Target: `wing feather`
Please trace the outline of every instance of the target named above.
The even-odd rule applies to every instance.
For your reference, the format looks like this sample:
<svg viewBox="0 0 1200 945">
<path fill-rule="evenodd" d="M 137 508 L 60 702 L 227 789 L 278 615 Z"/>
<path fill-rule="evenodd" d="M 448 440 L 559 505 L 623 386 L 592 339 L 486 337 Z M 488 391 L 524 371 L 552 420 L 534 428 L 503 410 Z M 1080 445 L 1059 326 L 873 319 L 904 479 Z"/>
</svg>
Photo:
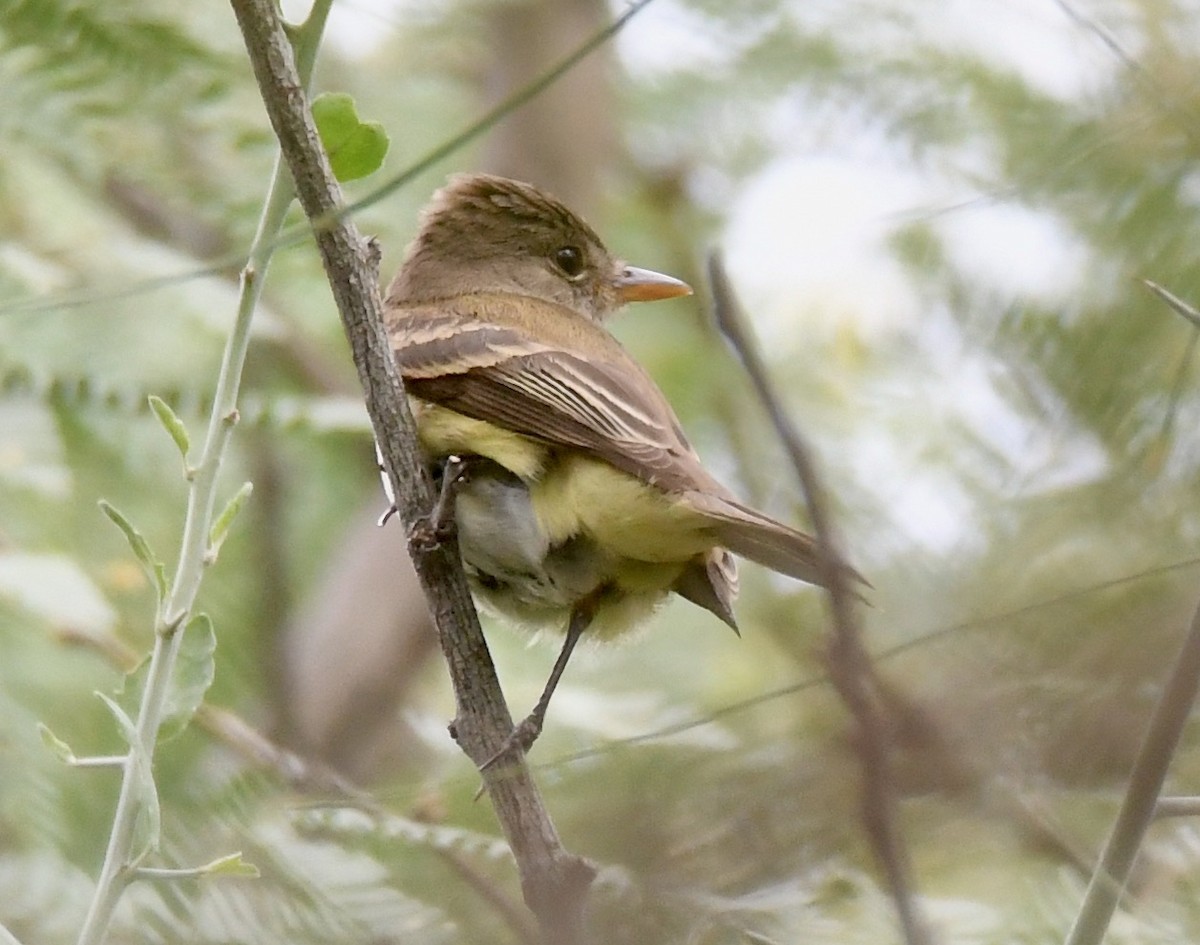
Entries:
<svg viewBox="0 0 1200 945">
<path fill-rule="evenodd" d="M 704 470 L 665 398 L 637 363 L 601 327 L 587 325 L 598 336 L 604 336 L 598 351 L 583 357 L 568 347 L 573 338 L 557 337 L 516 323 L 511 309 L 492 298 L 462 311 L 463 301 L 389 311 L 389 323 L 398 362 L 408 391 L 418 397 L 552 444 L 588 450 L 626 472 L 670 490 L 722 488 Z"/>
<path fill-rule="evenodd" d="M 671 407 L 652 380 L 607 332 L 577 316 L 564 320 L 562 311 L 547 303 L 543 322 L 527 307 L 518 318 L 513 300 L 492 296 L 389 311 L 389 324 L 406 389 L 414 396 L 553 445 L 585 450 L 619 469 L 675 495 L 711 522 L 719 541 L 733 551 L 780 572 L 817 584 L 820 576 L 812 539 L 743 505 L 706 471 L 686 438 Z M 727 620 L 734 586 L 714 558 L 682 584 L 680 591 Z M 592 334 L 587 357 L 579 353 L 579 334 Z"/>
</svg>

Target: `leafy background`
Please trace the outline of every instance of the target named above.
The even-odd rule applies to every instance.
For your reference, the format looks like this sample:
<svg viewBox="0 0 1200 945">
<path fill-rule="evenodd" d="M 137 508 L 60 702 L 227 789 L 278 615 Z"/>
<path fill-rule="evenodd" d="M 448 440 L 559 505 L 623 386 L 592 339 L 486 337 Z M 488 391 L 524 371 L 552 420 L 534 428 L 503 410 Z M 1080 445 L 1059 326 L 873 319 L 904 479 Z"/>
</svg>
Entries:
<svg viewBox="0 0 1200 945">
<path fill-rule="evenodd" d="M 524 110 L 357 216 L 394 268 L 423 201 L 450 171 L 483 167 L 537 181 L 583 209 L 622 255 L 701 283 L 698 260 L 720 244 L 794 414 L 815 441 L 855 561 L 876 587 L 864 619 L 885 680 L 904 796 L 903 825 L 926 909 L 944 942 L 1059 941 L 1070 923 L 1165 670 L 1195 602 L 1199 407 L 1192 330 L 1138 285 L 1144 276 L 1197 300 L 1197 12 L 1183 2 L 817 3 L 656 0 L 609 45 Z M 73 940 L 103 851 L 117 784 L 112 772 L 68 769 L 39 740 L 42 721 L 82 754 L 119 751 L 119 734 L 94 691 L 113 692 L 121 674 L 102 648 L 116 639 L 137 654 L 150 646 L 153 591 L 96 502 L 117 504 L 169 560 L 182 524 L 184 487 L 175 450 L 144 404 L 156 392 L 199 430 L 275 151 L 229 10 L 219 4 L 7 0 L 0 16 L 0 648 L 0 920 L 25 943 Z M 247 478 L 256 491 L 206 580 L 200 603 L 216 625 L 218 672 L 208 700 L 370 787 L 395 817 L 375 826 L 330 798 L 298 793 L 195 725 L 158 751 L 156 772 L 164 807 L 164 865 L 200 863 L 240 848 L 263 877 L 136 886 L 118 914 L 112 941 L 520 941 L 485 893 L 518 899 L 513 871 L 471 768 L 443 732 L 453 703 L 396 535 L 369 525 L 381 504 L 355 378 L 314 250 L 305 241 L 278 254 L 254 328 L 240 426 L 223 476 L 228 496 Z M 588 650 L 569 672 L 533 760 L 566 845 L 602 865 L 593 907 L 609 942 L 887 942 L 898 936 L 861 833 L 851 729 L 822 671 L 823 606 L 817 593 L 745 567 L 739 641 L 685 603 L 672 604 L 632 642 Z M 317 73 L 318 89 L 349 92 L 394 142 L 383 171 L 348 188 L 365 197 L 613 16 L 600 2 L 345 3 Z M 632 310 L 615 328 L 665 388 L 705 458 L 739 493 L 784 519 L 803 520 L 795 485 L 736 365 L 709 329 L 702 290 L 695 299 Z M 1154 827 L 1112 942 L 1195 941 L 1200 836 L 1186 819 Z M 510 701 L 520 711 L 538 692 L 554 651 L 497 625 L 489 634 Z M 1168 788 L 1190 793 L 1200 765 L 1189 730 Z"/>
</svg>

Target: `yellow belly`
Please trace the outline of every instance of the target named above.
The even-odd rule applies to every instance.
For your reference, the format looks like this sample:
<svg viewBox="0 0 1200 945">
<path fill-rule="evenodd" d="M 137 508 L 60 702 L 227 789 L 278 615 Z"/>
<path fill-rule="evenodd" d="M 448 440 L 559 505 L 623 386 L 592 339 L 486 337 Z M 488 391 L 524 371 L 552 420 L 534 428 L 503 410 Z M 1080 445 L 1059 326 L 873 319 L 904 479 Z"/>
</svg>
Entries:
<svg viewBox="0 0 1200 945">
<path fill-rule="evenodd" d="M 526 437 L 434 405 L 414 401 L 422 448 L 432 460 L 452 454 L 485 456 L 516 475 L 528 490 L 529 502 L 490 503 L 485 511 L 478 507 L 487 490 L 469 485 L 457 504 L 460 543 L 476 596 L 487 608 L 522 623 L 565 630 L 573 604 L 604 587 L 589 634 L 600 639 L 615 636 L 637 625 L 665 598 L 688 562 L 717 543 L 705 519 L 665 492 L 584 453 L 568 453 Z M 564 562 L 562 549 L 574 540 L 588 549 L 586 562 Z M 495 580 L 499 562 L 503 562 L 503 581 Z M 542 536 L 545 542 L 530 540 L 531 533 Z"/>
<path fill-rule="evenodd" d="M 617 556 L 637 562 L 658 563 L 683 563 L 714 546 L 715 539 L 708 521 L 673 496 L 622 471 L 599 459 L 583 454 L 558 457 L 532 488 L 534 508 L 553 542 L 583 531 L 602 547 Z"/>
</svg>

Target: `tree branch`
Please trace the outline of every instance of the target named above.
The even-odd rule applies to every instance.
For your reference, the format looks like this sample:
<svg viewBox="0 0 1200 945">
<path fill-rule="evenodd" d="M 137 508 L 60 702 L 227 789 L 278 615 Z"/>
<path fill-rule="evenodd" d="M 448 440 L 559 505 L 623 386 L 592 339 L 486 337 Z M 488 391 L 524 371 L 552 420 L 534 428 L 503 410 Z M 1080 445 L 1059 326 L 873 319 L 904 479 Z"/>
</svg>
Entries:
<svg viewBox="0 0 1200 945">
<path fill-rule="evenodd" d="M 818 565 L 828 594 L 833 630 L 827 655 L 830 677 L 857 725 L 855 743 L 862 763 L 863 779 L 862 813 L 867 834 L 893 896 L 907 945 L 926 945 L 932 940 L 916 905 L 908 853 L 897 825 L 898 807 L 878 682 L 862 640 L 848 571 L 825 501 L 825 496 L 808 448 L 782 407 L 756 345 L 749 332 L 718 253 L 709 256 L 708 266 L 715 316 L 719 328 L 736 351 L 785 448 L 801 485 L 812 521 L 819 557 Z"/>
<path fill-rule="evenodd" d="M 1163 783 L 1200 688 L 1200 610 L 1199 606 L 1192 619 L 1190 628 L 1159 698 L 1134 764 L 1126 794 L 1100 860 L 1093 874 L 1076 920 L 1066 939 L 1067 945 L 1097 945 L 1102 940 L 1126 884 L 1144 837 L 1159 808 L 1170 812 L 1172 803 L 1159 801 Z"/>
<path fill-rule="evenodd" d="M 317 243 L 352 350 L 376 436 L 396 496 L 400 517 L 409 532 L 433 504 L 433 488 L 419 458 L 413 422 L 383 326 L 376 271 L 377 253 L 343 214 L 343 198 L 319 142 L 284 27 L 272 0 L 231 0 L 266 107 L 293 178 L 299 200 L 309 220 L 332 221 L 315 228 Z M 513 727 L 469 593 L 454 542 L 429 549 L 413 549 L 414 563 L 429 604 L 455 690 L 457 710 L 453 731 L 461 747 L 478 766 L 501 750 Z M 491 766 L 484 774 L 485 785 L 518 864 L 525 901 L 537 917 L 545 942 L 560 945 L 581 941 L 583 906 L 595 870 L 563 847 L 523 759 L 510 764 Z"/>
</svg>

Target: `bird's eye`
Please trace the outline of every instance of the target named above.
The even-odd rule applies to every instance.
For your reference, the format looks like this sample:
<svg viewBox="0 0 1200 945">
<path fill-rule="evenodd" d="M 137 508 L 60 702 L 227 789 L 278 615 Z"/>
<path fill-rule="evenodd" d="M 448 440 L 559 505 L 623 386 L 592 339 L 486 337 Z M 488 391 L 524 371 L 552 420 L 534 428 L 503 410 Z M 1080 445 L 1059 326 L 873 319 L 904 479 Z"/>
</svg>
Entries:
<svg viewBox="0 0 1200 945">
<path fill-rule="evenodd" d="M 565 246 L 555 251 L 553 258 L 557 266 L 570 278 L 576 278 L 582 274 L 584 267 L 584 258 L 583 253 L 577 246 Z"/>
</svg>

